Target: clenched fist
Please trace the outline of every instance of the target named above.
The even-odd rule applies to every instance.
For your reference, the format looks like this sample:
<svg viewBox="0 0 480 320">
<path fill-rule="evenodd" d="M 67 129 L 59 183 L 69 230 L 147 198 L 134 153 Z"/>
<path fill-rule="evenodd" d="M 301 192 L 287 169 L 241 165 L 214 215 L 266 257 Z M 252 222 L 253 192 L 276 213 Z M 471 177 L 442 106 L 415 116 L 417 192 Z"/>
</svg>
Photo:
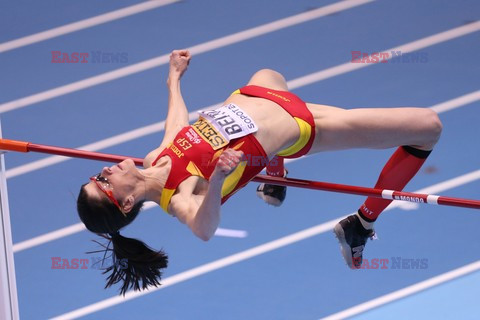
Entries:
<svg viewBox="0 0 480 320">
<path fill-rule="evenodd" d="M 171 77 L 180 78 L 184 73 L 187 69 L 191 58 L 191 56 L 188 50 L 173 50 L 170 56 L 170 70 L 169 72 Z"/>
<path fill-rule="evenodd" d="M 241 161 L 244 155 L 243 151 L 239 151 L 232 149 L 226 149 L 220 156 L 212 175 L 219 178 L 224 178 L 232 172 L 238 165 Z"/>
</svg>

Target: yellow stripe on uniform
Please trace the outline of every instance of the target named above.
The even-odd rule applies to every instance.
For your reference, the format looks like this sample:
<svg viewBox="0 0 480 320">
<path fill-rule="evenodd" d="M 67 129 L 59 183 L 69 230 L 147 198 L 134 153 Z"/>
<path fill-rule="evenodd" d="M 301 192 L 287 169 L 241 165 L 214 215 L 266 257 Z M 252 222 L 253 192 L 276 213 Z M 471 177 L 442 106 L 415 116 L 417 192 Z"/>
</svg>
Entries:
<svg viewBox="0 0 480 320">
<path fill-rule="evenodd" d="M 201 176 L 199 177 L 205 178 L 204 177 L 199 168 L 191 161 L 190 161 L 186 169 L 191 175 L 196 176 Z"/>
<path fill-rule="evenodd" d="M 162 192 L 160 201 L 160 205 L 164 211 L 168 213 L 168 206 L 172 197 L 176 190 L 177 189 L 170 189 L 164 188 Z"/>
<path fill-rule="evenodd" d="M 229 194 L 234 190 L 241 178 L 242 177 L 247 165 L 247 161 L 241 161 L 236 168 L 225 180 L 222 187 L 222 197 L 223 197 Z"/>
<path fill-rule="evenodd" d="M 299 138 L 294 144 L 289 147 L 285 149 L 280 151 L 278 154 L 280 156 L 286 157 L 294 154 L 301 150 L 308 142 L 310 138 L 311 134 L 311 127 L 308 122 L 300 118 L 296 117 L 294 117 L 298 125 L 300 130 L 300 134 Z"/>
</svg>

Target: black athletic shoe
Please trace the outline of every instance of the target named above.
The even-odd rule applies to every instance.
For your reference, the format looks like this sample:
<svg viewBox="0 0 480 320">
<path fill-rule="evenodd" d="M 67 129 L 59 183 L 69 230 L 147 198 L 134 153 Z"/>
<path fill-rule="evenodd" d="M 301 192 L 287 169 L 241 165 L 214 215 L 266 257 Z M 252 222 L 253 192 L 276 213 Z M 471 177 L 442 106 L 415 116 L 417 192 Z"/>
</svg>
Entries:
<svg viewBox="0 0 480 320">
<path fill-rule="evenodd" d="M 281 186 L 269 184 L 261 183 L 257 188 L 257 196 L 262 199 L 267 203 L 274 206 L 280 206 L 286 198 L 286 194 L 287 188 L 286 186 Z"/>
<path fill-rule="evenodd" d="M 286 194 L 287 188 L 286 186 L 282 186 L 270 184 L 262 183 L 257 188 L 257 196 L 263 200 L 268 204 L 275 206 L 280 206 L 286 198 Z M 286 168 L 283 177 L 287 177 L 288 171 Z"/>
<path fill-rule="evenodd" d="M 334 232 L 340 244 L 342 254 L 349 267 L 353 269 L 357 269 L 361 267 L 362 263 L 362 256 L 364 248 L 368 238 L 374 239 L 375 233 L 373 229 L 368 230 L 363 227 L 358 217 L 355 213 L 340 221 L 334 228 Z"/>
</svg>

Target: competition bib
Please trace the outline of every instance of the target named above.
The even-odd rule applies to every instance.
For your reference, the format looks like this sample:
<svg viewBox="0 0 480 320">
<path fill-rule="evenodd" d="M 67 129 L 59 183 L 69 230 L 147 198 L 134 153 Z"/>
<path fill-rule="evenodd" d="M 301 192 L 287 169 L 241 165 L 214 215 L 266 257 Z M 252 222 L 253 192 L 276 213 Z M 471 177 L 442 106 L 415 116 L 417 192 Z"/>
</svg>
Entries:
<svg viewBox="0 0 480 320">
<path fill-rule="evenodd" d="M 222 148 L 228 144 L 229 142 L 211 123 L 202 117 L 201 117 L 191 126 L 200 136 L 202 138 L 211 145 L 211 147 L 215 150 Z"/>
<path fill-rule="evenodd" d="M 214 151 L 227 145 L 230 140 L 242 137 L 255 132 L 259 129 L 258 128 L 251 117 L 243 110 L 234 104 L 229 104 L 214 110 L 199 111 L 200 119 L 192 125 L 197 132 L 211 145 Z"/>
</svg>

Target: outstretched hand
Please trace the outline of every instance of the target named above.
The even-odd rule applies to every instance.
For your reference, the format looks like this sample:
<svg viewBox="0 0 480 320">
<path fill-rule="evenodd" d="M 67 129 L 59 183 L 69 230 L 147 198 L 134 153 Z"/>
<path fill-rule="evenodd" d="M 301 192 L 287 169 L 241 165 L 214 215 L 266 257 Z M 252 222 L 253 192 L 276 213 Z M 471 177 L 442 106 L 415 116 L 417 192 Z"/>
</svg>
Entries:
<svg viewBox="0 0 480 320">
<path fill-rule="evenodd" d="M 170 76 L 172 77 L 181 78 L 184 73 L 187 69 L 191 58 L 191 56 L 188 50 L 173 50 L 170 56 Z"/>
<path fill-rule="evenodd" d="M 223 179 L 228 175 L 235 170 L 235 169 L 239 164 L 244 154 L 242 151 L 238 151 L 233 149 L 226 149 L 220 156 L 213 173 L 212 176 Z"/>
</svg>

